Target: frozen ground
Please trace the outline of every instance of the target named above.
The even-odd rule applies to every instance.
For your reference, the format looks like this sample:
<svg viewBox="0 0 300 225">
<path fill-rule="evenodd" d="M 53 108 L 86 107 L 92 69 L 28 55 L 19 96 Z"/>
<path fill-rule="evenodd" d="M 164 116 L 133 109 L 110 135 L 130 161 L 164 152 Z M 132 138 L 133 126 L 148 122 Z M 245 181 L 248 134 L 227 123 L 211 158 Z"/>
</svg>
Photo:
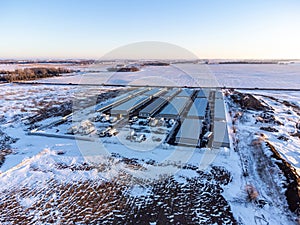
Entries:
<svg viewBox="0 0 300 225">
<path fill-rule="evenodd" d="M 253 64 L 221 65 L 214 64 L 210 65 L 196 64 L 176 64 L 169 66 L 143 67 L 141 71 L 132 73 L 118 73 L 106 72 L 104 64 L 100 66 L 100 72 L 87 72 L 94 70 L 91 68 L 87 68 L 85 72 L 74 76 L 50 78 L 45 79 L 40 82 L 49 82 L 89 84 L 100 84 L 104 83 L 121 84 L 160 85 L 165 86 L 180 85 L 209 87 L 224 86 L 229 87 L 244 88 L 248 87 L 253 88 L 299 88 L 300 84 L 299 72 L 300 70 L 300 63 L 285 65 L 271 64 L 251 65 Z"/>
<path fill-rule="evenodd" d="M 259 91 L 253 91 L 251 92 L 247 91 L 263 101 L 273 108 L 275 119 L 281 123 L 279 124 L 271 124 L 271 127 L 277 129 L 273 132 L 264 132 L 265 134 L 284 158 L 295 167 L 300 175 L 300 138 L 296 135 L 299 131 L 296 126 L 300 121 L 300 92 L 291 92 Z M 263 125 L 258 123 L 258 125 L 263 126 Z"/>
<path fill-rule="evenodd" d="M 161 146 L 144 151 L 142 145 L 135 149 L 131 146 L 121 145 L 113 137 L 104 143 L 97 141 L 93 142 L 26 135 L 29 126 L 27 118 L 41 113 L 40 109 L 60 106 L 71 100 L 76 94 L 76 100 L 91 98 L 97 94 L 107 92 L 108 88 L 89 88 L 83 89 L 72 86 L 56 86 L 0 85 L 2 115 L 0 130 L 10 137 L 19 139 L 14 143 L 12 142 L 5 146 L 13 151 L 6 155 L 4 163 L 0 168 L 0 218 L 1 224 L 21 223 L 64 224 L 74 222 L 81 223 L 122 224 L 232 224 L 295 224 L 296 215 L 289 212 L 284 187 L 285 179 L 280 170 L 274 163 L 266 146 L 253 146 L 253 142 L 261 136 L 257 133 L 264 133 L 263 139 L 271 142 L 276 148 L 294 167 L 299 169 L 298 139 L 289 135 L 294 124 L 300 118 L 294 108 L 283 105 L 279 101 L 262 96 L 270 93 L 255 93 L 257 97 L 274 108 L 276 119 L 288 126 L 254 123 L 260 112 L 248 110 L 244 112 L 243 116 L 234 118 L 235 113 L 242 111 L 238 106 L 230 103 L 230 99 L 227 99 L 234 125 L 229 125 L 233 146 L 239 150 L 221 151 L 213 151 L 206 149 L 195 149 L 181 147 Z M 258 190 L 258 196 L 250 201 L 246 189 L 248 185 L 252 185 Z M 272 126 L 280 131 L 277 133 L 260 130 L 260 127 Z M 58 117 L 39 120 L 37 125 L 46 125 Z M 294 92 L 290 94 L 293 102 L 297 102 L 298 94 Z M 288 135 L 289 141 L 278 140 L 279 135 Z M 288 93 L 282 98 L 289 100 Z M 95 154 L 95 149 L 99 149 L 100 154 Z M 228 113 L 229 124 L 231 124 L 231 119 Z M 248 175 L 243 174 L 247 168 Z"/>
<path fill-rule="evenodd" d="M 257 65 L 253 64 L 225 65 L 210 65 L 209 68 L 216 77 L 221 86 L 241 88 L 247 87 L 254 88 L 256 87 L 261 88 L 299 88 L 300 84 L 300 79 L 299 75 L 300 67 L 300 63 L 293 64 L 286 65 L 274 64 L 267 64 Z"/>
<path fill-rule="evenodd" d="M 234 149 L 239 155 L 245 184 L 254 186 L 257 191 L 263 204 L 271 204 L 283 207 L 287 207 L 288 201 L 289 208 L 299 214 L 299 184 L 300 178 L 299 161 L 300 157 L 299 150 L 300 139 L 298 134 L 300 129 L 296 128 L 300 118 L 299 107 L 292 104 L 287 95 L 280 92 L 268 92 L 257 91 L 251 92 L 266 108 L 266 110 L 255 110 L 256 105 L 248 106 L 245 104 L 241 109 L 239 104 L 236 103 L 235 93 L 229 92 L 230 98 L 227 99 L 232 120 L 232 126 L 234 145 Z M 291 99 L 299 98 L 299 92 L 292 92 Z"/>
</svg>

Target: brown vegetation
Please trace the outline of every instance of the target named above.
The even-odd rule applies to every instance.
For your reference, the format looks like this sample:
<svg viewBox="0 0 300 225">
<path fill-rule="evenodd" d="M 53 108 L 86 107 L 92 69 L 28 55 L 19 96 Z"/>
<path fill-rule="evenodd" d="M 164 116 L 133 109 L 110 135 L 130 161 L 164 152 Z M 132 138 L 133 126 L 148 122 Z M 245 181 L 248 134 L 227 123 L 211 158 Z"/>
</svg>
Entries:
<svg viewBox="0 0 300 225">
<path fill-rule="evenodd" d="M 246 185 L 246 186 L 245 188 L 248 195 L 248 196 L 249 201 L 255 201 L 258 197 L 259 196 L 258 192 L 254 186 L 252 185 Z"/>
<path fill-rule="evenodd" d="M 10 82 L 26 80 L 32 80 L 44 78 L 49 77 L 59 76 L 64 73 L 71 73 L 75 71 L 69 69 L 63 68 L 53 68 L 55 67 L 46 68 L 40 67 L 42 68 L 33 68 L 17 69 L 13 71 L 6 71 L 4 70 L 0 71 L 0 82 Z"/>
<path fill-rule="evenodd" d="M 170 64 L 171 63 L 163 62 L 144 62 L 146 63 L 142 63 L 141 66 L 169 66 Z"/>
</svg>

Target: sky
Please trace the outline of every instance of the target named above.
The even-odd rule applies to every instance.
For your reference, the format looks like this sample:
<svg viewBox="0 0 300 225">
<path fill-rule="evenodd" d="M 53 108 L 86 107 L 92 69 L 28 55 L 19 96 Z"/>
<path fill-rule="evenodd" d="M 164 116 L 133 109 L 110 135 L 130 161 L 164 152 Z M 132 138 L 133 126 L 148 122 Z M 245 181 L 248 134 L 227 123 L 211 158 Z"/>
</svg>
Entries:
<svg viewBox="0 0 300 225">
<path fill-rule="evenodd" d="M 200 58 L 233 59 L 300 59 L 300 0 L 245 0 L 241 1 L 231 0 L 131 0 L 0 0 L 0 58 L 101 58 L 113 50 L 139 42 L 160 42 L 177 46 L 185 49 Z"/>
</svg>

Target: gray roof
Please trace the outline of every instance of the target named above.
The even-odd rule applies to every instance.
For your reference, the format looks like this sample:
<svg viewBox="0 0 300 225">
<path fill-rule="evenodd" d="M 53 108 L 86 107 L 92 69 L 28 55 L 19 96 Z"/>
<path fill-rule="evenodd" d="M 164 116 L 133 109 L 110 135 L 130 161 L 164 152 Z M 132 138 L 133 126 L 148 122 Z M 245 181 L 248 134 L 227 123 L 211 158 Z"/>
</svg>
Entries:
<svg viewBox="0 0 300 225">
<path fill-rule="evenodd" d="M 133 109 L 149 99 L 149 96 L 137 96 L 131 99 L 130 99 L 122 104 L 112 108 L 111 111 L 112 114 L 125 114 L 129 112 Z"/>
<path fill-rule="evenodd" d="M 187 88 L 181 90 L 181 92 L 175 97 L 191 97 L 193 95 L 194 91 L 195 90 L 189 89 L 185 89 Z"/>
<path fill-rule="evenodd" d="M 146 90 L 150 90 L 149 89 L 142 87 L 143 88 L 138 88 L 130 91 L 124 94 L 124 96 L 136 95 L 146 91 Z M 120 97 L 123 96 L 122 94 Z"/>
<path fill-rule="evenodd" d="M 190 99 L 188 98 L 180 97 L 176 97 L 172 99 L 164 109 L 160 112 L 160 116 L 163 117 L 170 115 L 172 116 L 176 116 L 181 114 L 184 109 L 186 105 L 189 101 Z"/>
<path fill-rule="evenodd" d="M 151 116 L 161 108 L 167 101 L 168 100 L 162 97 L 161 97 L 159 98 L 158 98 L 152 102 L 152 103 L 148 105 L 143 109 L 139 112 L 140 117 L 141 116 L 145 116 L 143 115 L 147 114 L 147 116 Z"/>
<path fill-rule="evenodd" d="M 145 93 L 142 94 L 144 95 L 151 96 L 156 95 L 163 92 L 163 90 L 159 88 L 154 88 L 150 90 L 145 92 Z"/>
<path fill-rule="evenodd" d="M 165 95 L 164 93 L 164 97 L 172 97 L 180 91 L 180 89 L 176 88 L 172 88 L 174 89 L 170 89 Z"/>
<path fill-rule="evenodd" d="M 215 92 L 215 99 L 223 99 L 224 98 L 223 95 L 222 91 L 219 90 Z"/>
<path fill-rule="evenodd" d="M 125 101 L 130 99 L 139 94 L 145 91 L 147 89 L 143 88 L 139 88 L 130 91 L 126 93 L 121 95 L 114 98 L 110 101 L 108 101 L 104 103 L 99 103 L 96 107 L 96 111 L 101 111 L 110 107 L 118 105 Z"/>
<path fill-rule="evenodd" d="M 214 118 L 217 120 L 226 120 L 225 106 L 224 101 L 223 99 L 216 99 L 215 101 L 214 114 Z"/>
<path fill-rule="evenodd" d="M 189 117 L 198 118 L 196 117 L 204 118 L 206 114 L 206 109 L 208 104 L 208 100 L 205 98 L 196 98 L 191 106 L 191 107 L 187 115 L 187 117 Z"/>
<path fill-rule="evenodd" d="M 196 98 L 206 98 L 209 97 L 205 95 L 207 95 L 201 88 L 197 93 Z"/>
<path fill-rule="evenodd" d="M 230 144 L 228 131 L 227 124 L 226 122 L 222 121 L 215 121 L 214 124 L 214 131 L 213 146 L 216 147 L 229 147 Z"/>
<path fill-rule="evenodd" d="M 199 136 L 201 135 L 202 131 L 203 124 L 203 120 L 195 119 L 185 119 L 181 125 L 181 126 L 176 136 L 176 141 L 177 143 L 186 144 L 192 144 L 196 145 L 199 141 Z"/>
</svg>

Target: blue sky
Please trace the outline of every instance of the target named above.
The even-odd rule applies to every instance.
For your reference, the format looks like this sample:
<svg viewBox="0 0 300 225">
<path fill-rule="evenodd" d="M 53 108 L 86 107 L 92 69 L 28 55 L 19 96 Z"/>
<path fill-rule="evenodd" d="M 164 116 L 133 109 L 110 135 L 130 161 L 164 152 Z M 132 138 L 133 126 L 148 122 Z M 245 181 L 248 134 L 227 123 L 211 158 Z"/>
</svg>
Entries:
<svg viewBox="0 0 300 225">
<path fill-rule="evenodd" d="M 189 0 L 185 1 L 173 0 L 84 0 L 0 0 L 0 58 L 99 58 L 108 52 L 121 46 L 137 42 L 150 41 L 159 41 L 174 44 L 187 49 L 195 54 L 200 58 L 300 58 L 300 0 L 245 0 L 241 1 L 231 0 Z"/>
</svg>

